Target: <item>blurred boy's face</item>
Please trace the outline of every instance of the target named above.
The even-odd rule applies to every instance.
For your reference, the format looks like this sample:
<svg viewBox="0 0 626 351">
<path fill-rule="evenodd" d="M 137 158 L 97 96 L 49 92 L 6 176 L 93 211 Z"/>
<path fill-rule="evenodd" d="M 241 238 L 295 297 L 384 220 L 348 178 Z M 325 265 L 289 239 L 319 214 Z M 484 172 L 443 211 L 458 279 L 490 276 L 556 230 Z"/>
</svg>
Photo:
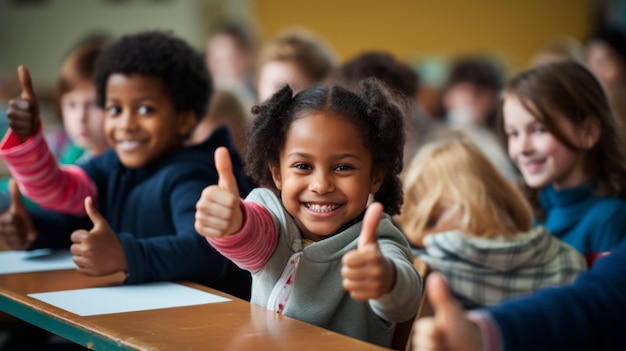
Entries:
<svg viewBox="0 0 626 351">
<path fill-rule="evenodd" d="M 126 75 L 117 73 L 111 75 L 108 79 L 106 89 L 105 116 L 105 129 L 106 137 L 110 145 L 115 151 L 123 165 L 129 168 L 136 168 L 143 167 L 167 153 L 181 147 L 185 138 L 195 126 L 196 116 L 192 111 L 177 111 L 171 97 L 164 88 L 161 80 L 157 77 L 134 74 Z"/>
<path fill-rule="evenodd" d="M 64 128 L 74 144 L 83 149 L 99 154 L 108 148 L 107 141 L 104 132 L 104 115 L 102 109 L 98 108 L 96 104 L 96 93 L 95 86 L 89 82 L 79 85 L 74 89 L 66 93 L 61 96 L 61 105 Z"/>
</svg>

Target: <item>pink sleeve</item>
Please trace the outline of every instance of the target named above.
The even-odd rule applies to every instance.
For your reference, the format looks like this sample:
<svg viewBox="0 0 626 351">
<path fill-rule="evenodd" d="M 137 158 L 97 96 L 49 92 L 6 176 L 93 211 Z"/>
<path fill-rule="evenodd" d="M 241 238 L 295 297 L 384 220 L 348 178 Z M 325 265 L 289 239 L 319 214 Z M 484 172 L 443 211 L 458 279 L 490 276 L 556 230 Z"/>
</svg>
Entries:
<svg viewBox="0 0 626 351">
<path fill-rule="evenodd" d="M 94 183 L 80 167 L 71 165 L 61 168 L 51 152 L 44 137 L 40 126 L 37 133 L 22 144 L 19 139 L 9 128 L 0 145 L 0 156 L 6 163 L 13 177 L 19 185 L 23 194 L 43 208 L 72 215 L 82 215 L 86 213 L 84 207 L 84 198 L 90 195 L 97 204 L 96 195 L 97 191 Z"/>
<path fill-rule="evenodd" d="M 482 351 L 500 351 L 502 347 L 502 344 L 499 330 L 496 324 L 489 315 L 476 311 L 471 311 L 467 313 L 468 320 L 469 319 L 477 325 L 480 331 L 482 339 Z"/>
<path fill-rule="evenodd" d="M 269 259 L 275 250 L 278 240 L 278 232 L 272 216 L 267 209 L 256 203 L 252 202 L 247 202 L 242 200 L 240 203 L 244 213 L 244 221 L 240 231 L 229 236 L 221 238 L 206 238 L 212 246 L 226 257 L 230 259 L 240 267 L 249 271 L 254 272 L 260 270 Z"/>
</svg>

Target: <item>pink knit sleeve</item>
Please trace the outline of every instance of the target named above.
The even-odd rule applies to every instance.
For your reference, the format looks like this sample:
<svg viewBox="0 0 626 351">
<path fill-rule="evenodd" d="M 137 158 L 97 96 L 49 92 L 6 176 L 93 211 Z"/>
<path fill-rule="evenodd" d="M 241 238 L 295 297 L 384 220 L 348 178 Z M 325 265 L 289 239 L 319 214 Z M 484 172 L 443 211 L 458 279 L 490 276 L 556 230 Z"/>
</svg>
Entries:
<svg viewBox="0 0 626 351">
<path fill-rule="evenodd" d="M 50 151 L 40 127 L 35 135 L 21 144 L 19 138 L 9 129 L 0 145 L 0 156 L 6 163 L 13 177 L 19 185 L 23 194 L 43 208 L 72 215 L 82 215 L 86 213 L 84 207 L 84 198 L 89 195 L 97 202 L 96 196 L 97 192 L 95 185 L 85 172 L 78 166 L 68 166 L 61 168 L 54 156 Z"/>
<path fill-rule="evenodd" d="M 502 346 L 501 337 L 497 325 L 488 315 L 478 311 L 470 311 L 467 313 L 467 317 L 478 326 L 481 334 L 482 344 L 483 344 L 482 351 L 497 351 L 501 350 Z"/>
<path fill-rule="evenodd" d="M 256 203 L 252 202 L 247 202 L 242 200 L 240 203 L 244 212 L 244 222 L 240 231 L 229 236 L 221 238 L 209 238 L 207 239 L 212 246 L 226 257 L 230 259 L 240 267 L 249 271 L 254 272 L 260 270 L 269 259 L 275 250 L 278 240 L 278 232 L 272 216 L 267 209 Z"/>
</svg>

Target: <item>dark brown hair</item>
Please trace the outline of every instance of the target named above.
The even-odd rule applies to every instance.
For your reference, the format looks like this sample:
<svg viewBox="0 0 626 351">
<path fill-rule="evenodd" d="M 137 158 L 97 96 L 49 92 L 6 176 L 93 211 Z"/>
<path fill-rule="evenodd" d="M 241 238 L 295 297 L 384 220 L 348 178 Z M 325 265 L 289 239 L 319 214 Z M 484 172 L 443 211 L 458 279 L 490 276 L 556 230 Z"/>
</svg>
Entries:
<svg viewBox="0 0 626 351">
<path fill-rule="evenodd" d="M 529 113 L 533 114 L 537 121 L 541 122 L 562 144 L 574 151 L 583 151 L 566 138 L 554 117 L 556 113 L 570 121 L 575 128 L 583 128 L 586 121 L 590 118 L 597 121 L 600 133 L 597 143 L 590 149 L 584 150 L 587 154 L 583 166 L 589 177 L 594 181 L 596 194 L 603 196 L 612 196 L 626 199 L 626 151 L 623 137 L 617 121 L 610 109 L 607 98 L 600 84 L 594 75 L 582 65 L 573 61 L 560 61 L 537 66 L 521 73 L 511 79 L 505 87 L 498 112 L 499 128 L 504 143 L 507 139 L 504 131 L 502 110 L 504 99 L 509 94 L 518 98 Z M 535 189 L 534 198 L 530 199 L 536 207 L 536 193 L 539 189 Z"/>
</svg>

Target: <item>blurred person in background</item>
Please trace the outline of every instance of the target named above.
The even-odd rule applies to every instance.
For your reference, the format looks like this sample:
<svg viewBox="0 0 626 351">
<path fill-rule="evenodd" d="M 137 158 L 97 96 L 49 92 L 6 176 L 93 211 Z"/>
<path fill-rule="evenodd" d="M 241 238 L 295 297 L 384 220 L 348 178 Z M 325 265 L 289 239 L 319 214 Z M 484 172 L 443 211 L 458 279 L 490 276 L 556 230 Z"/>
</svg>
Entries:
<svg viewBox="0 0 626 351">
<path fill-rule="evenodd" d="M 395 58 L 391 53 L 383 51 L 367 51 L 353 57 L 336 68 L 327 79 L 327 83 L 340 85 L 354 91 L 358 91 L 358 85 L 360 81 L 373 76 L 386 84 L 395 95 L 396 100 L 403 109 L 403 115 L 405 123 L 406 141 L 404 152 L 404 164 L 407 165 L 409 161 L 421 146 L 426 142 L 443 137 L 448 134 L 448 129 L 440 122 L 429 117 L 424 110 L 418 103 L 420 80 L 418 74 L 407 64 Z"/>
<path fill-rule="evenodd" d="M 227 91 L 236 96 L 241 102 L 246 112 L 248 112 L 256 100 L 256 91 L 254 79 L 254 65 L 256 58 L 256 42 L 254 36 L 244 25 L 236 23 L 227 23 L 220 26 L 212 33 L 207 41 L 205 51 L 205 58 L 208 69 L 214 79 L 214 83 L 216 90 Z"/>
<path fill-rule="evenodd" d="M 287 83 L 295 94 L 300 91 L 324 81 L 336 65 L 335 55 L 331 50 L 322 40 L 311 33 L 302 29 L 293 29 L 284 32 L 265 45 L 261 50 L 258 63 L 258 80 L 257 85 L 258 101 L 263 102 Z"/>
<path fill-rule="evenodd" d="M 476 143 L 489 159 L 510 182 L 517 183 L 517 173 L 498 138 L 496 130 L 496 114 L 498 103 L 498 99 L 503 83 L 503 74 L 494 60 L 487 57 L 466 57 L 458 59 L 454 62 L 440 95 L 440 103 L 441 107 L 440 116 L 451 129 L 461 130 Z"/>
<path fill-rule="evenodd" d="M 617 118 L 622 128 L 626 133 L 626 34 L 617 28 L 606 27 L 602 27 L 591 34 L 586 44 L 586 52 L 587 66 L 591 70 L 601 83 L 607 95 L 610 106 Z"/>
</svg>

